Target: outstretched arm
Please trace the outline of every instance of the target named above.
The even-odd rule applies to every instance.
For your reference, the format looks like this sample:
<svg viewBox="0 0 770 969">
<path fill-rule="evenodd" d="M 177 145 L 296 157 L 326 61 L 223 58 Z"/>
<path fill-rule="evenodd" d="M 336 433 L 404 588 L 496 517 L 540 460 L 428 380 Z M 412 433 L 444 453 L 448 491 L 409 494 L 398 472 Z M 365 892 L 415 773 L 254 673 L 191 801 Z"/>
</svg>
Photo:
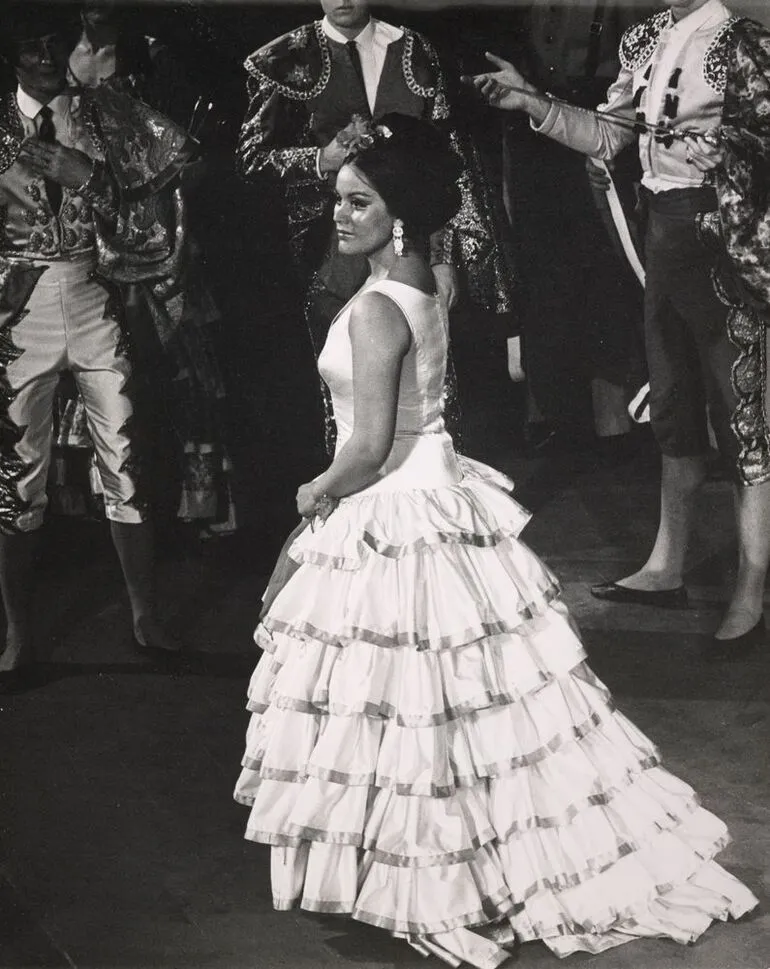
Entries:
<svg viewBox="0 0 770 969">
<path fill-rule="evenodd" d="M 472 85 L 488 104 L 499 109 L 511 111 L 517 110 L 526 111 L 536 123 L 542 123 L 547 116 L 550 106 L 549 101 L 541 96 L 533 84 L 527 81 L 513 64 L 487 51 L 485 57 L 498 69 L 473 76 L 465 76 L 464 81 Z"/>
<path fill-rule="evenodd" d="M 354 424 L 352 435 L 341 449 L 328 469 L 313 481 L 301 486 L 297 495 L 297 508 L 303 517 L 323 516 L 324 497 L 336 499 L 359 490 L 372 482 L 385 461 L 392 447 L 395 431 L 402 363 L 411 343 L 411 334 L 403 313 L 393 301 L 381 293 L 369 293 L 358 299 L 352 310 L 349 325 L 352 348 L 353 376 Z"/>
<path fill-rule="evenodd" d="M 544 95 L 528 82 L 512 64 L 488 52 L 487 57 L 499 69 L 466 78 L 466 83 L 470 83 L 490 105 L 505 110 L 522 110 L 530 115 L 535 130 L 582 153 L 606 160 L 613 158 L 623 148 L 634 141 L 636 135 L 631 124 L 617 124 L 614 118 L 601 118 L 603 111 L 633 122 L 635 117 L 633 102 L 633 74 L 623 67 L 615 82 L 610 86 L 605 104 L 599 108 L 598 113 L 577 107 Z"/>
</svg>

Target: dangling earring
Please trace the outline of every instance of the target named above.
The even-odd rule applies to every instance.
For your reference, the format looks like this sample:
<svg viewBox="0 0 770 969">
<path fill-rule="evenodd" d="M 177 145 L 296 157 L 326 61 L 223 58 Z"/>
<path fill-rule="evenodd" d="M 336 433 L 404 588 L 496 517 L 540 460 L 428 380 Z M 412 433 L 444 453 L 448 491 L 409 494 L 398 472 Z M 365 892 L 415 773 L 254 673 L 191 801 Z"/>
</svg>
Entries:
<svg viewBox="0 0 770 969">
<path fill-rule="evenodd" d="M 403 222 L 399 219 L 395 219 L 393 224 L 392 233 L 394 254 L 398 257 L 404 256 L 404 233 Z"/>
</svg>

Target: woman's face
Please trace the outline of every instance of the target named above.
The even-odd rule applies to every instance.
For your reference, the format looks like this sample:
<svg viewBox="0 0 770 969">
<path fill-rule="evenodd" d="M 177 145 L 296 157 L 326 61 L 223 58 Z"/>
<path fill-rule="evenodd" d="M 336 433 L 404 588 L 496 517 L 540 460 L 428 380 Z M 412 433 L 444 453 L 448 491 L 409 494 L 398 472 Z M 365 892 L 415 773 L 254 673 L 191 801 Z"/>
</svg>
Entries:
<svg viewBox="0 0 770 969">
<path fill-rule="evenodd" d="M 334 217 L 340 252 L 345 254 L 370 256 L 384 249 L 391 241 L 394 221 L 381 197 L 352 164 L 346 164 L 339 171 L 336 182 L 336 198 Z"/>
</svg>

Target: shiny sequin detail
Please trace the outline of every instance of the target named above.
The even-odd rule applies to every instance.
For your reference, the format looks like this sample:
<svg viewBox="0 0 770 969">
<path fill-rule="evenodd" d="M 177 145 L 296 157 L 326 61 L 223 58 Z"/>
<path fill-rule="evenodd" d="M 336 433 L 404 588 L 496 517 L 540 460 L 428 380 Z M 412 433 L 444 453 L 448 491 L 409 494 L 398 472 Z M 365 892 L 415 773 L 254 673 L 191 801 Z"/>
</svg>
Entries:
<svg viewBox="0 0 770 969">
<path fill-rule="evenodd" d="M 8 417 L 8 409 L 15 395 L 7 379 L 6 373 L 8 365 L 17 359 L 23 353 L 13 342 L 11 324 L 0 333 L 0 533 L 8 534 L 17 530 L 14 524 L 30 505 L 19 497 L 18 484 L 28 470 L 27 466 L 18 456 L 15 446 L 22 437 L 22 430 Z"/>
<path fill-rule="evenodd" d="M 23 351 L 13 342 L 13 329 L 26 313 L 26 304 L 45 267 L 21 268 L 0 256 L 0 306 L 2 313 L 0 332 L 0 532 L 7 534 L 18 531 L 17 522 L 30 505 L 19 496 L 18 484 L 28 471 L 30 467 L 22 461 L 16 450 L 16 445 L 22 436 L 22 431 L 9 417 L 8 408 L 16 395 L 8 380 L 7 367 L 22 355 Z M 13 305 L 9 300 L 13 293 Z"/>
<path fill-rule="evenodd" d="M 9 93 L 0 100 L 0 174 L 6 171 L 16 161 L 24 136 L 24 131 L 17 107 L 15 95 Z"/>
<path fill-rule="evenodd" d="M 328 84 L 331 73 L 331 55 L 328 42 L 319 20 L 310 25 L 300 28 L 289 35 L 289 48 L 294 51 L 304 50 L 309 46 L 311 29 L 315 32 L 321 52 L 321 70 L 317 81 L 313 84 L 309 65 L 294 65 L 282 82 L 267 71 L 273 46 L 272 44 L 262 48 L 246 60 L 244 65 L 249 74 L 267 83 L 270 88 L 277 91 L 292 100 L 307 101 L 318 97 Z"/>
<path fill-rule="evenodd" d="M 718 94 L 724 94 L 726 83 L 728 52 L 733 31 L 740 18 L 732 17 L 724 22 L 704 55 L 703 66 L 703 76 L 711 88 Z"/>
<path fill-rule="evenodd" d="M 768 79 L 770 75 L 770 31 L 751 20 L 732 21 L 721 37 L 720 49 L 725 69 L 722 129 L 724 152 L 723 165 L 715 172 L 719 211 L 700 220 L 699 227 L 702 239 L 726 252 L 728 258 L 722 261 L 713 277 L 718 296 L 728 307 L 727 332 L 738 353 L 730 374 L 737 403 L 730 423 L 739 445 L 737 472 L 744 485 L 770 482 L 770 430 L 764 405 L 767 389 L 767 366 L 766 337 L 770 314 L 770 267 L 767 256 L 770 233 L 770 211 L 767 194 L 767 173 L 770 154 L 770 120 L 767 109 Z"/>
<path fill-rule="evenodd" d="M 731 307 L 727 319 L 728 333 L 731 341 L 738 349 L 739 353 L 732 367 L 731 380 L 737 403 L 730 423 L 739 443 L 738 471 L 742 481 L 746 486 L 770 481 L 770 436 L 764 404 L 767 387 L 766 318 L 756 309 L 743 305 Z"/>
<path fill-rule="evenodd" d="M 85 183 L 78 189 L 77 194 L 83 199 L 104 218 L 112 221 L 117 219 L 119 212 L 113 187 L 107 174 L 104 163 L 95 162 L 91 175 Z M 88 222 L 92 221 L 89 209 Z"/>
<path fill-rule="evenodd" d="M 331 197 L 327 180 L 318 178 L 316 167 L 317 148 L 312 127 L 311 105 L 293 89 L 286 89 L 285 76 L 275 77 L 278 62 L 285 73 L 294 64 L 285 36 L 253 53 L 245 62 L 250 105 L 241 130 L 237 154 L 239 171 L 248 179 L 269 171 L 283 179 L 291 249 L 302 276 L 311 279 L 321 258 L 313 241 L 313 226 L 329 216 Z M 462 209 L 431 247 L 431 263 L 441 262 L 461 268 L 472 302 L 499 314 L 513 310 L 514 273 L 512 252 L 506 233 L 504 216 L 495 214 L 494 192 L 471 140 L 452 131 L 452 115 L 446 92 L 446 81 L 436 49 L 421 35 L 404 28 L 404 46 L 401 63 L 404 82 L 411 93 L 425 100 L 432 121 L 449 129 L 454 146 L 462 158 L 466 171 L 461 180 Z M 307 63 L 316 44 L 321 48 L 314 61 L 317 71 L 331 61 L 327 39 L 318 21 L 289 35 L 289 48 L 294 42 L 302 48 L 307 44 L 311 51 L 300 51 L 303 63 Z M 274 92 L 285 94 L 293 103 L 279 107 L 283 144 L 274 145 Z M 313 86 L 313 91 L 321 91 L 328 81 Z M 275 63 L 268 62 L 272 51 Z"/>
<path fill-rule="evenodd" d="M 291 70 L 287 76 L 287 80 L 291 82 L 297 87 L 302 88 L 307 88 L 312 81 L 312 76 L 309 68 L 305 65 L 297 65 Z"/>
<path fill-rule="evenodd" d="M 427 87 L 419 84 L 415 78 L 412 64 L 415 35 L 411 31 L 405 30 L 405 40 L 402 58 L 402 67 L 405 80 L 410 90 L 418 96 L 427 99 L 431 99 L 435 97 L 436 93 L 436 86 Z M 435 57 L 435 52 L 426 44 L 424 45 L 429 54 L 432 52 Z M 433 62 L 433 58 L 431 58 L 432 66 L 437 67 Z"/>
<path fill-rule="evenodd" d="M 100 132 L 95 109 L 93 104 L 89 102 L 81 112 L 81 117 L 84 128 L 93 146 L 101 158 L 106 158 L 106 146 Z"/>
<path fill-rule="evenodd" d="M 136 453 L 136 445 L 137 437 L 135 416 L 133 415 L 124 422 L 119 431 L 119 435 L 131 442 L 130 452 L 120 467 L 120 472 L 128 477 L 134 486 L 134 494 L 123 503 L 127 506 L 135 509 L 140 513 L 142 520 L 146 519 L 149 512 L 149 504 L 145 471 L 145 464 Z M 129 381 L 121 392 L 126 395 L 131 382 Z"/>
<path fill-rule="evenodd" d="M 640 69 L 652 56 L 658 44 L 660 35 L 670 22 L 670 13 L 666 11 L 661 11 L 634 25 L 624 32 L 619 49 L 619 57 L 621 65 L 624 69 L 632 73 Z"/>
</svg>

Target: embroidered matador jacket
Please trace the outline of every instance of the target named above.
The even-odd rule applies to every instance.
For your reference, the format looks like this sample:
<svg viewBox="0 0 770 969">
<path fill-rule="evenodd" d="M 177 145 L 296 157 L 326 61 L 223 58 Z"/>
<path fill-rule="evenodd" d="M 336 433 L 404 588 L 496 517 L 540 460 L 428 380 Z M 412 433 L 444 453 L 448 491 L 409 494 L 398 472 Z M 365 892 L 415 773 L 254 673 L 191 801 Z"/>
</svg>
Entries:
<svg viewBox="0 0 770 969">
<path fill-rule="evenodd" d="M 184 221 L 178 200 L 170 205 L 161 193 L 195 154 L 196 144 L 175 124 L 168 122 L 141 102 L 102 85 L 93 91 L 83 91 L 78 96 L 84 149 L 96 162 L 94 174 L 86 186 L 77 191 L 65 189 L 59 217 L 55 220 L 42 202 L 45 192 L 43 181 L 14 166 L 24 137 L 14 94 L 9 94 L 0 101 L 0 175 L 8 185 L 11 199 L 30 198 L 29 205 L 7 203 L 0 213 L 0 280 L 6 283 L 0 290 L 0 330 L 9 323 L 12 299 L 6 282 L 31 269 L 24 261 L 69 258 L 96 249 L 96 271 L 105 281 L 116 283 L 146 281 L 158 284 L 178 275 L 184 252 Z M 42 200 L 37 210 L 33 208 L 36 199 Z"/>
<path fill-rule="evenodd" d="M 749 19 L 731 16 L 723 23 L 703 58 L 702 77 L 715 93 L 712 118 L 699 120 L 698 129 L 711 125 L 718 128 L 725 160 L 713 173 L 719 211 L 699 216 L 701 239 L 715 249 L 714 282 L 719 295 L 730 307 L 727 322 L 730 340 L 740 350 L 731 373 L 737 404 L 731 423 L 739 444 L 737 471 L 744 485 L 770 482 L 770 431 L 765 405 L 767 394 L 766 328 L 770 323 L 770 30 Z M 642 73 L 655 53 L 658 38 L 668 19 L 667 11 L 652 16 L 625 34 L 621 52 L 627 63 Z M 685 102 L 677 101 L 672 93 L 668 123 L 688 125 Z M 654 139 L 673 157 L 683 151 L 683 142 Z"/>
<path fill-rule="evenodd" d="M 668 10 L 657 13 L 625 31 L 620 48 L 621 72 L 608 93 L 607 106 L 612 113 L 660 125 L 657 132 L 643 130 L 639 135 L 640 155 L 645 173 L 663 176 L 672 187 L 688 187 L 699 174 L 686 161 L 685 142 L 668 134 L 666 129 L 718 130 L 725 153 L 724 162 L 713 172 L 719 211 L 699 216 L 701 238 L 715 250 L 714 280 L 720 297 L 732 308 L 728 316 L 729 339 L 741 350 L 731 373 L 738 403 L 731 422 L 739 443 L 738 473 L 745 485 L 770 481 L 770 437 L 764 405 L 767 386 L 765 331 L 770 315 L 770 32 L 758 23 L 735 16 L 723 6 L 724 16 L 710 31 L 708 44 L 684 49 L 695 52 L 697 60 L 682 65 L 688 84 L 683 84 L 680 69 L 673 73 L 664 101 L 662 119 L 645 115 L 648 80 L 660 39 L 670 19 Z M 606 119 L 556 103 L 538 130 L 587 154 L 609 159 L 636 137 L 630 126 L 619 126 Z"/>
<path fill-rule="evenodd" d="M 102 238 L 99 251 L 104 275 L 121 286 L 136 357 L 142 365 L 137 371 L 149 409 L 162 408 L 164 419 L 177 442 L 181 489 L 176 515 L 184 521 L 197 521 L 220 533 L 232 532 L 236 526 L 231 463 L 227 450 L 224 411 L 226 389 L 211 333 L 211 325 L 221 318 L 207 282 L 200 247 L 188 228 L 186 195 L 176 175 L 199 149 L 181 125 L 162 113 L 148 99 L 158 92 L 138 76 L 115 75 L 86 91 L 85 96 L 94 100 L 104 116 L 119 119 L 121 105 L 130 105 L 151 123 L 154 165 L 168 167 L 166 174 L 149 172 L 141 186 L 124 186 L 123 198 L 132 208 L 132 222 L 150 229 L 156 243 L 148 248 L 149 239 L 137 248 L 134 236 Z M 132 125 L 113 121 L 114 152 L 125 160 L 135 149 L 131 135 Z M 69 427 L 74 427 L 74 441 L 82 424 L 80 402 L 71 420 L 64 422 L 57 439 L 60 444 L 72 443 Z M 125 179 L 124 164 L 117 156 L 113 164 L 119 177 Z M 174 146 L 177 139 L 188 148 L 178 156 Z M 150 258 L 154 250 L 167 253 L 164 259 Z"/>
<path fill-rule="evenodd" d="M 716 171 L 716 186 L 719 206 L 718 219 L 703 219 L 703 237 L 718 242 L 724 256 L 714 277 L 719 293 L 732 306 L 728 319 L 731 340 L 741 351 L 731 374 L 738 401 L 732 424 L 740 443 L 739 471 L 745 484 L 770 482 L 770 437 L 765 406 L 767 387 L 766 331 L 770 323 L 770 31 L 752 20 L 734 21 L 729 38 L 721 132 L 725 153 L 723 165 Z"/>
<path fill-rule="evenodd" d="M 333 182 L 317 175 L 316 162 L 317 148 L 327 145 L 355 114 L 370 115 L 370 110 L 360 86 L 347 83 L 338 66 L 332 44 L 317 20 L 276 39 L 247 57 L 249 107 L 241 132 L 238 149 L 238 168 L 247 179 L 271 175 L 282 183 L 288 216 L 290 244 L 300 273 L 308 280 L 318 268 L 332 230 Z M 454 147 L 462 156 L 466 168 L 460 182 L 463 206 L 432 253 L 432 262 L 447 262 L 457 269 L 473 303 L 500 314 L 511 310 L 514 275 L 509 247 L 480 158 L 470 138 L 459 131 L 448 95 L 447 78 L 435 49 L 421 34 L 404 28 L 403 36 L 389 45 L 372 114 L 374 119 L 392 111 L 425 118 L 449 130 Z"/>
<path fill-rule="evenodd" d="M 197 338 L 197 329 L 188 325 L 191 280 L 195 284 L 195 248 L 187 230 L 186 207 L 178 176 L 199 150 L 185 130 L 152 108 L 106 82 L 93 89 L 78 89 L 79 147 L 96 161 L 95 173 L 87 187 L 76 192 L 65 189 L 63 203 L 56 219 L 46 205 L 43 179 L 31 177 L 24 167 L 14 165 L 24 136 L 14 94 L 0 100 L 0 176 L 8 189 L 8 201 L 0 209 L 0 366 L 15 358 L 18 352 L 13 343 L 13 324 L 20 318 L 43 270 L 39 260 L 66 259 L 94 251 L 97 275 L 116 290 L 111 310 L 123 322 L 128 344 L 134 343 L 130 318 L 131 294 L 141 292 L 160 346 L 168 363 L 188 372 L 203 386 L 200 392 L 172 404 L 172 422 L 182 437 L 185 450 L 185 494 L 196 491 L 187 480 L 196 471 L 195 454 L 186 455 L 191 444 L 212 439 L 208 409 L 198 402 L 222 397 L 221 381 L 204 342 Z M 90 446 L 80 399 L 62 396 L 57 440 L 61 445 Z M 0 409 L 4 449 L 11 449 L 18 432 L 5 419 L 10 390 L 0 379 Z M 79 500 L 73 510 L 84 511 Z M 64 499 L 54 501 L 64 509 Z"/>
</svg>

